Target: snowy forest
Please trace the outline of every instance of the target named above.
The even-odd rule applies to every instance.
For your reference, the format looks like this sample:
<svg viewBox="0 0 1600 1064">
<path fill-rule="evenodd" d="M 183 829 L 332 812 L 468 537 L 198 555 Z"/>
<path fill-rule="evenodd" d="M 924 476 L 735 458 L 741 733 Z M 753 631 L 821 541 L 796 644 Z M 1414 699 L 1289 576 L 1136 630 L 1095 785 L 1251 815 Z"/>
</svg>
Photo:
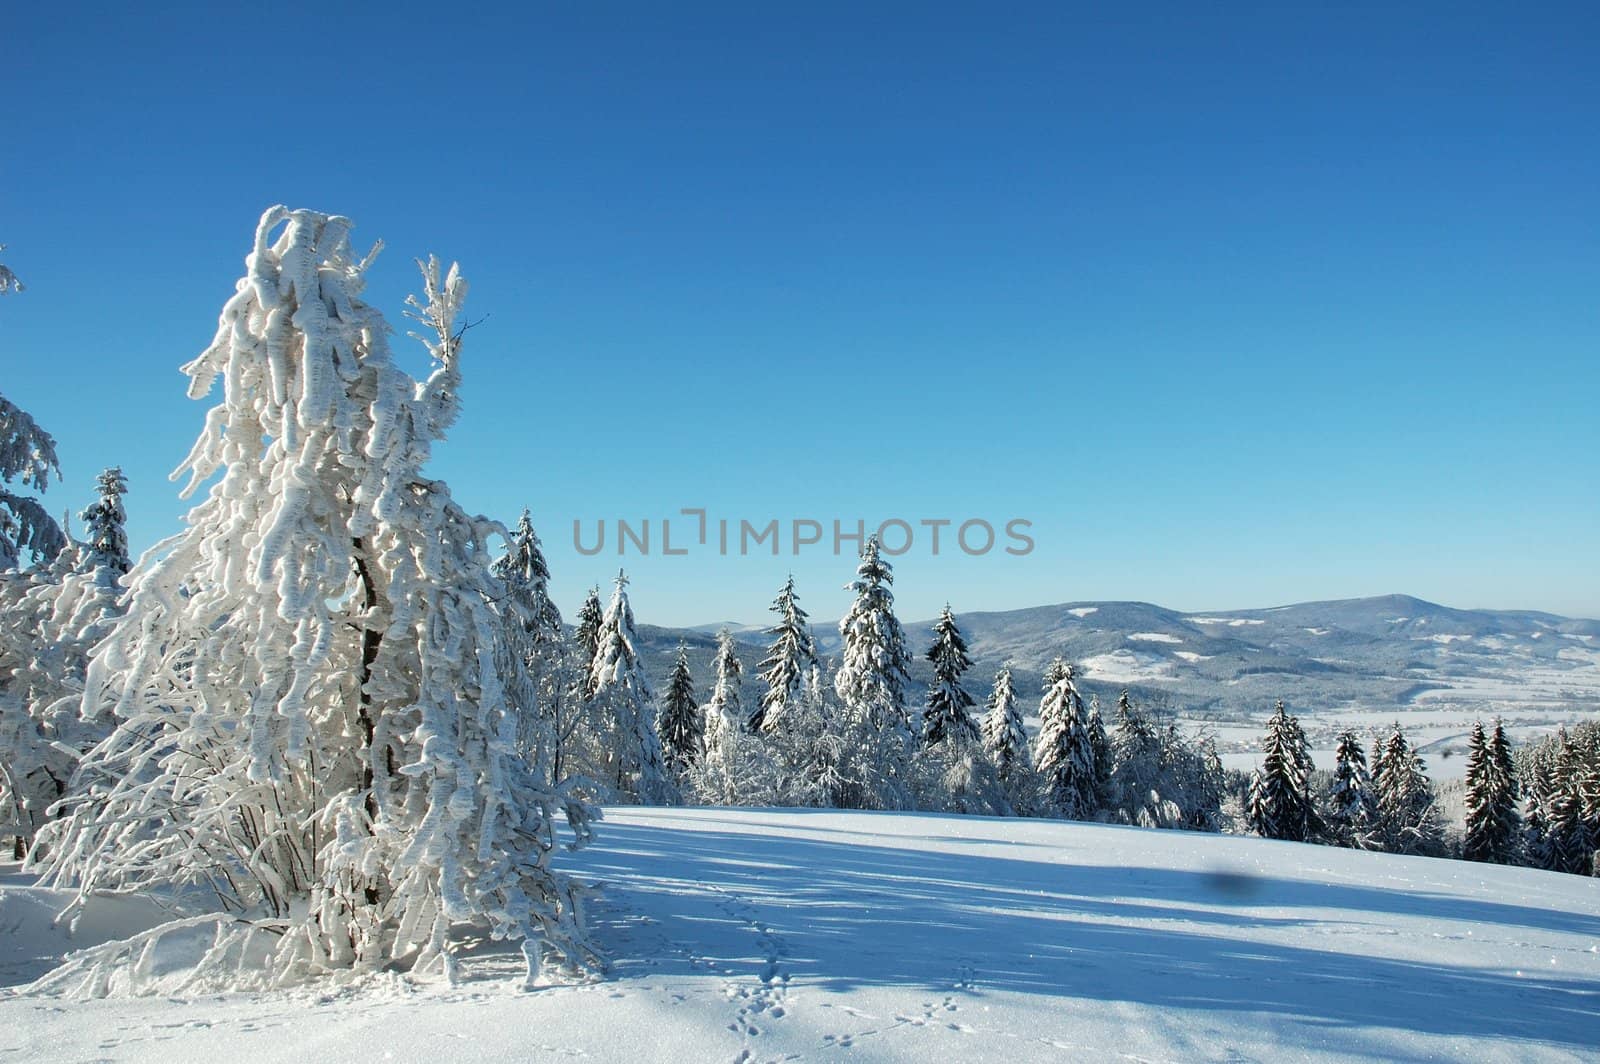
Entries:
<svg viewBox="0 0 1600 1064">
<path fill-rule="evenodd" d="M 371 254 L 353 249 L 349 220 L 280 206 L 266 212 L 211 344 L 186 366 L 190 398 L 214 402 L 178 472 L 192 506 L 182 532 L 133 558 L 125 529 L 123 472 L 107 468 L 74 526 L 47 511 L 62 478 L 52 435 L 0 395 L 0 837 L 42 882 L 77 892 L 164 891 L 205 898 L 205 910 L 72 962 L 104 981 L 167 934 L 203 931 L 213 940 L 195 979 L 215 985 L 277 986 L 386 967 L 451 976 L 463 925 L 521 944 L 527 981 L 582 977 L 605 966 L 586 929 L 582 894 L 561 868 L 561 849 L 591 839 L 606 805 L 775 806 L 1051 818 L 1268 838 L 1600 875 L 1600 724 L 1585 724 L 1521 747 L 1493 720 L 1471 732 L 1464 827 L 1447 824 L 1425 765 L 1399 724 L 1377 736 L 1341 735 L 1332 771 L 1315 770 L 1297 719 L 1279 701 L 1263 735 L 1261 767 L 1248 776 L 1224 770 L 1213 744 L 1124 691 L 1111 707 L 1083 694 L 1075 664 L 1058 658 L 1045 672 L 1032 736 L 1009 669 L 975 678 L 958 615 L 947 606 L 930 633 L 907 633 L 895 613 L 893 566 L 870 536 L 861 548 L 835 659 L 822 658 L 792 576 L 777 588 L 758 672 L 747 681 L 731 632 L 722 630 L 710 675 L 695 675 L 683 648 L 667 676 L 646 675 L 625 573 L 590 591 L 569 622 L 549 594 L 550 571 L 529 510 L 509 524 L 468 513 L 427 470 L 431 449 L 458 419 L 467 285 L 459 269 L 428 258 L 405 312 L 432 361 L 426 379 L 413 379 L 392 360 L 386 316 L 361 298 Z M 912 655 L 932 664 L 931 686 L 912 689 Z M 0 265 L 0 293 L 23 299 L 16 275 Z"/>
</svg>

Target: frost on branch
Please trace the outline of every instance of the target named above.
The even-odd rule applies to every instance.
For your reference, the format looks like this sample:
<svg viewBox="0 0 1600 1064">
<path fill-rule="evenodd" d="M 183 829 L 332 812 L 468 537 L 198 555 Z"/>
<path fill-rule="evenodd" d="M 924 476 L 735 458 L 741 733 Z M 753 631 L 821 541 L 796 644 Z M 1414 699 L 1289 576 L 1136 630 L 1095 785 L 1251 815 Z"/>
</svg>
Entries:
<svg viewBox="0 0 1600 1064">
<path fill-rule="evenodd" d="M 221 384 L 222 397 L 176 476 L 189 475 L 187 494 L 217 475 L 184 532 L 147 555 L 128 577 L 130 611 L 93 654 L 82 699 L 86 716 L 109 715 L 116 728 L 81 764 L 66 817 L 46 828 L 47 875 L 83 891 L 209 887 L 220 910 L 277 932 L 267 971 L 272 982 L 385 966 L 453 972 L 453 927 L 472 924 L 521 943 L 531 978 L 548 963 L 592 967 L 575 890 L 550 867 L 561 797 L 547 783 L 548 769 L 517 756 L 517 721 L 505 693 L 526 681 L 493 603 L 501 587 L 489 571 L 487 540 L 502 528 L 466 514 L 422 467 L 458 411 L 460 332 L 454 324 L 467 290 L 456 268 L 423 263 L 425 297 L 411 303 L 435 366 L 420 384 L 393 365 L 384 316 L 361 300 L 366 261 L 352 257 L 346 218 L 277 207 L 263 215 L 236 294 L 225 304 L 213 344 L 185 368 L 195 399 Z"/>
</svg>

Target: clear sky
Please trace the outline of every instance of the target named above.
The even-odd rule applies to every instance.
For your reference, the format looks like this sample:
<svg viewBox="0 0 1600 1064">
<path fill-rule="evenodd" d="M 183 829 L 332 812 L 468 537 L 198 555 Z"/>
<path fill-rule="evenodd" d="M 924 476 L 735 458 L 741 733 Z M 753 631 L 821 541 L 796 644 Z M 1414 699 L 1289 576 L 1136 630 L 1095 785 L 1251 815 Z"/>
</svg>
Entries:
<svg viewBox="0 0 1600 1064">
<path fill-rule="evenodd" d="M 1120 597 L 1204 610 L 1404 591 L 1448 603 L 1600 615 L 1600 5 L 1108 5 L 744 4 L 320 5 L 11 5 L 0 33 L 0 243 L 29 290 L 0 302 L 0 388 L 57 435 L 67 481 L 45 497 L 54 510 L 82 508 L 102 465 L 125 467 L 135 550 L 178 529 L 185 506 L 167 480 L 204 420 L 176 368 L 207 345 L 264 207 L 280 202 L 352 216 L 359 240 L 387 242 L 368 294 L 397 324 L 418 254 L 458 259 L 473 285 L 463 418 L 434 465 L 466 508 L 511 520 L 529 505 L 547 544 L 563 609 L 617 570 L 613 525 L 604 556 L 574 551 L 572 521 L 652 520 L 695 506 L 735 521 L 1031 520 L 1035 549 L 1025 557 L 928 552 L 927 529 L 896 564 L 902 616 Z M 637 615 L 646 623 L 756 622 L 789 570 L 817 618 L 838 617 L 854 562 L 825 544 L 791 555 L 786 529 L 782 556 L 626 556 Z M 408 368 L 423 372 L 420 348 L 398 337 Z"/>
</svg>

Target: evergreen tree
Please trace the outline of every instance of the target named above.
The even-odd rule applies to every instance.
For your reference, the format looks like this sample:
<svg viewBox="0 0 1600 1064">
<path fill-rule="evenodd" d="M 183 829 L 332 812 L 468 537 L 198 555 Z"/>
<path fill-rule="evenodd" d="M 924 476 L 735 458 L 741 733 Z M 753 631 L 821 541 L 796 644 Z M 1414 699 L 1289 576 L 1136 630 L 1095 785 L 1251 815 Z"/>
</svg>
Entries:
<svg viewBox="0 0 1600 1064">
<path fill-rule="evenodd" d="M 1329 829 L 1333 839 L 1339 844 L 1361 848 L 1372 848 L 1375 844 L 1373 836 L 1378 817 L 1376 797 L 1365 754 L 1355 733 L 1348 730 L 1339 735 L 1333 781 L 1329 793 Z"/>
<path fill-rule="evenodd" d="M 98 500 L 80 514 L 88 535 L 89 558 L 91 565 L 105 570 L 112 582 L 129 572 L 132 566 L 125 530 L 126 514 L 121 500 L 127 489 L 127 481 L 120 468 L 113 467 L 103 471 L 97 478 Z"/>
<path fill-rule="evenodd" d="M 1296 719 L 1287 713 L 1283 701 L 1279 700 L 1268 723 L 1263 743 L 1263 765 L 1252 777 L 1247 812 L 1251 828 L 1265 838 L 1305 842 L 1318 829 L 1307 769 L 1310 763 L 1306 738 Z"/>
<path fill-rule="evenodd" d="M 834 676 L 843 744 L 838 805 L 849 808 L 906 808 L 912 801 L 907 778 L 913 741 L 905 694 L 909 678 L 909 661 L 902 628 L 893 611 L 892 565 L 881 557 L 879 540 L 873 535 L 863 545 L 856 580 L 845 586 L 857 596 L 840 623 L 843 656 Z"/>
<path fill-rule="evenodd" d="M 41 832 L 48 883 L 77 885 L 80 902 L 98 891 L 136 892 L 180 886 L 208 888 L 220 901 L 213 942 L 202 969 L 235 981 L 263 942 L 271 942 L 270 978 L 287 982 L 332 969 L 453 968 L 458 928 L 473 924 L 497 938 L 521 939 L 531 978 L 554 953 L 572 964 L 594 965 L 571 886 L 549 866 L 559 806 L 582 840 L 589 811 L 548 789 L 514 751 L 515 718 L 506 705 L 507 662 L 486 545 L 496 526 L 461 511 L 444 485 L 422 473 L 431 448 L 457 417 L 460 389 L 458 314 L 466 283 L 431 258 L 423 267 L 426 298 L 410 302 L 427 329 L 433 372 L 419 383 L 394 366 L 384 317 L 360 298 L 366 263 L 351 256 L 346 219 L 275 207 L 263 217 L 242 283 L 224 308 L 214 344 L 186 367 L 196 399 L 222 379 L 223 395 L 185 464 L 191 492 L 217 474 L 207 499 L 188 513 L 188 528 L 128 576 L 129 612 L 95 649 L 82 696 L 86 716 L 110 715 L 116 730 L 82 760 L 66 814 Z"/>
<path fill-rule="evenodd" d="M 1001 781 L 1009 787 L 1015 781 L 1032 785 L 1032 765 L 1023 718 L 1018 705 L 1010 665 L 996 673 L 991 693 L 986 703 L 987 711 L 982 725 L 984 747 Z"/>
<path fill-rule="evenodd" d="M 767 654 L 759 666 L 759 675 L 766 686 L 757 709 L 751 716 L 749 726 L 750 732 L 773 732 L 782 726 L 783 710 L 792 701 L 801 696 L 808 676 L 817 663 L 816 651 L 806 612 L 798 606 L 792 573 L 770 608 L 779 618 L 777 623 L 765 632 L 773 638 Z"/>
<path fill-rule="evenodd" d="M 1096 769 L 1085 707 L 1075 683 L 1075 669 L 1058 658 L 1046 671 L 1046 678 L 1056 677 L 1042 696 L 1040 714 L 1041 722 L 1034 760 L 1040 780 L 1040 806 L 1051 815 L 1065 819 L 1089 819 L 1096 811 Z"/>
<path fill-rule="evenodd" d="M 1517 807 L 1515 782 L 1510 773 L 1510 761 L 1503 729 L 1497 722 L 1493 740 L 1486 737 L 1480 722 L 1475 722 L 1469 740 L 1469 751 L 1466 769 L 1466 821 L 1462 857 L 1467 860 L 1506 864 L 1513 863 L 1521 828 Z"/>
<path fill-rule="evenodd" d="M 0 571 L 19 567 L 26 555 L 36 563 L 47 564 L 67 546 L 67 540 L 60 527 L 35 497 L 9 491 L 5 485 L 13 483 L 42 494 L 46 491 L 52 471 L 60 479 L 60 469 L 53 438 L 24 411 L 0 394 Z"/>
<path fill-rule="evenodd" d="M 504 583 L 505 593 L 499 600 L 500 611 L 505 618 L 511 651 L 523 665 L 526 681 L 507 691 L 518 714 L 518 749 L 533 762 L 548 766 L 554 782 L 564 778 L 566 752 L 578 713 L 568 688 L 565 636 L 561 614 L 549 593 L 549 569 L 528 510 L 524 509 L 515 530 L 509 534 L 507 550 L 491 565 L 491 572 Z"/>
<path fill-rule="evenodd" d="M 1092 694 L 1088 705 L 1087 728 L 1094 761 L 1095 805 L 1097 809 L 1104 809 L 1111 799 L 1111 778 L 1113 766 L 1111 747 L 1100 708 L 1098 694 Z"/>
<path fill-rule="evenodd" d="M 705 724 L 705 754 L 695 775 L 696 789 L 705 802 L 724 805 L 767 804 L 772 800 L 773 779 L 766 753 L 747 732 L 741 691 L 743 667 L 731 632 L 725 628 L 719 632 L 711 697 L 703 709 Z"/>
<path fill-rule="evenodd" d="M 577 615 L 573 640 L 573 644 L 577 655 L 576 670 L 580 677 L 577 694 L 579 698 L 586 700 L 593 696 L 592 683 L 595 659 L 600 645 L 600 635 L 604 614 L 601 604 L 598 586 L 593 586 L 588 591 Z"/>
<path fill-rule="evenodd" d="M 951 737 L 967 742 L 977 740 L 977 729 L 970 715 L 974 700 L 962 686 L 961 678 L 971 664 L 964 639 L 947 603 L 934 630 L 934 641 L 926 656 L 933 665 L 934 681 L 929 693 L 924 716 L 923 740 L 928 747 L 936 746 Z"/>
<path fill-rule="evenodd" d="M 626 588 L 629 579 L 619 570 L 610 602 L 596 635 L 596 648 L 589 686 L 591 692 L 590 709 L 594 730 L 601 743 L 595 768 L 597 777 L 613 788 L 616 797 L 648 805 L 669 805 L 675 796 L 667 776 L 658 733 L 650 713 L 653 699 L 637 648 L 638 638 Z"/>
<path fill-rule="evenodd" d="M 658 728 L 666 762 L 675 779 L 682 780 L 686 774 L 700 759 L 704 746 L 705 723 L 695 693 L 685 644 L 680 641 L 676 659 L 658 718 Z"/>
<path fill-rule="evenodd" d="M 1430 855 L 1443 855 L 1443 831 L 1439 823 L 1432 786 L 1420 757 L 1411 746 L 1397 723 L 1384 743 L 1382 753 L 1375 763 L 1373 777 L 1379 815 L 1378 837 L 1388 852 Z"/>
</svg>

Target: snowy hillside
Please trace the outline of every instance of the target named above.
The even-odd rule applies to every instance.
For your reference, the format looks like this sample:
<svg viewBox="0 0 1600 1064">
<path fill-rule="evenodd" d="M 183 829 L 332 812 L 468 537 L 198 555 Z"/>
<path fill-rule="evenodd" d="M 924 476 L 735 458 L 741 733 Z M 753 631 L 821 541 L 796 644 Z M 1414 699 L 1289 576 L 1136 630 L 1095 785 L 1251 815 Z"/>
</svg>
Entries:
<svg viewBox="0 0 1600 1064">
<path fill-rule="evenodd" d="M 466 962 L 461 987 L 409 989 L 397 979 L 355 990 L 86 1002 L 13 995 L 0 999 L 0 1059 L 180 1061 L 439 1060 L 753 1061 L 837 1059 L 842 1053 L 870 1060 L 1576 1060 L 1600 1053 L 1600 881 L 1534 871 L 1247 839 L 1039 821 L 811 811 L 611 809 L 596 846 L 561 862 L 596 885 L 589 916 L 613 962 L 607 981 L 520 993 L 516 951 L 486 948 Z M 0 929 L 19 948 L 0 969 L 12 984 L 41 973 L 65 940 L 46 926 L 50 897 L 11 878 L 0 892 Z M 92 912 L 79 946 L 152 918 L 137 905 L 121 901 Z"/>
<path fill-rule="evenodd" d="M 1107 700 L 1127 686 L 1147 705 L 1174 710 L 1213 731 L 1223 752 L 1235 751 L 1242 766 L 1258 749 L 1262 722 L 1278 697 L 1289 701 L 1317 749 L 1331 751 L 1337 732 L 1349 727 L 1364 733 L 1398 719 L 1427 746 L 1437 768 L 1460 746 L 1473 720 L 1502 716 L 1517 741 L 1527 741 L 1563 722 L 1589 718 L 1600 712 L 1600 622 L 1526 611 L 1461 610 L 1401 595 L 1266 608 L 1185 613 L 1138 602 L 1080 602 L 999 612 L 957 613 L 975 663 L 974 674 L 987 680 L 1003 663 L 1014 665 L 1019 696 L 1036 706 L 1042 668 L 1058 654 L 1080 666 L 1080 687 Z M 644 627 L 652 674 L 664 677 L 680 637 L 686 639 L 699 676 L 710 658 L 712 640 L 703 631 Z M 929 666 L 920 657 L 930 638 L 931 620 L 905 624 L 914 650 L 913 680 L 926 684 Z M 749 666 L 760 659 L 767 639 L 757 626 L 732 626 Z M 831 622 L 815 624 L 819 651 L 836 654 L 839 633 Z"/>
</svg>

